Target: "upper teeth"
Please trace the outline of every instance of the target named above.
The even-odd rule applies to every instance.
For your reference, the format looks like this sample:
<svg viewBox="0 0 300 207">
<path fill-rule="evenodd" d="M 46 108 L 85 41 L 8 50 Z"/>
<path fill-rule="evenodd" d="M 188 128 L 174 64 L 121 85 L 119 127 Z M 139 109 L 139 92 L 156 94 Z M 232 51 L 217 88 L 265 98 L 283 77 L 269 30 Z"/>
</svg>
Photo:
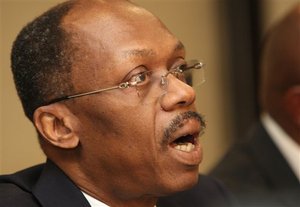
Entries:
<svg viewBox="0 0 300 207">
<path fill-rule="evenodd" d="M 175 149 L 186 152 L 191 152 L 195 147 L 195 145 L 191 143 L 179 143 L 179 144 L 175 146 Z"/>
</svg>

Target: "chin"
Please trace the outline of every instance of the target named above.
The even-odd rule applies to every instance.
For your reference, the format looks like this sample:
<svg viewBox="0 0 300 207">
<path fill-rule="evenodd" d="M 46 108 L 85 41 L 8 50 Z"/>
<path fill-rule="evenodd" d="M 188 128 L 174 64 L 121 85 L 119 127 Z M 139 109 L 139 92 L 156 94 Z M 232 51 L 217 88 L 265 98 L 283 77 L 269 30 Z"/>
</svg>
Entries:
<svg viewBox="0 0 300 207">
<path fill-rule="evenodd" d="M 197 172 L 192 174 L 192 175 L 187 176 L 183 176 L 180 180 L 179 178 L 177 182 L 177 186 L 178 190 L 176 191 L 181 191 L 186 190 L 191 188 L 195 185 L 197 184 L 199 177 L 199 175 L 198 170 Z"/>
<path fill-rule="evenodd" d="M 199 177 L 198 168 L 197 171 L 193 172 L 186 173 L 182 174 L 178 174 L 175 178 L 167 181 L 164 186 L 165 191 L 164 196 L 167 195 L 173 194 L 178 192 L 187 190 L 191 188 L 197 184 Z"/>
</svg>

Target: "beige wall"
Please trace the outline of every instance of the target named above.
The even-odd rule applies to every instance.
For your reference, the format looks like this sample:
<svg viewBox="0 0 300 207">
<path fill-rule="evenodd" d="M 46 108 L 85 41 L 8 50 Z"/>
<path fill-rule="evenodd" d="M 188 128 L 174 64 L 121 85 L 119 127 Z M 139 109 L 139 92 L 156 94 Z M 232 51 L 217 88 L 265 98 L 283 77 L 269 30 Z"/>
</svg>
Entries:
<svg viewBox="0 0 300 207">
<path fill-rule="evenodd" d="M 299 5 L 300 1 L 300 0 L 261 0 L 262 2 L 263 14 L 262 25 L 263 33 L 264 33 L 275 23 L 284 15 L 294 6 L 298 3 Z"/>
<path fill-rule="evenodd" d="M 203 139 L 204 151 L 204 161 L 200 168 L 200 172 L 205 172 L 212 167 L 228 148 L 232 141 L 232 131 L 233 129 L 230 115 L 234 112 L 231 108 L 229 85 L 228 80 L 224 79 L 227 69 L 223 67 L 227 64 L 228 46 L 226 41 L 227 29 L 224 15 L 220 10 L 226 2 L 226 0 L 136 0 L 134 1 L 147 8 L 161 18 L 175 35 L 179 37 L 186 46 L 188 53 L 188 57 L 204 59 L 207 64 L 207 83 L 197 91 L 197 105 L 200 112 L 206 115 L 208 126 L 207 132 Z M 0 60 L 1 71 L 0 76 L 1 79 L 0 92 L 0 173 L 8 173 L 44 161 L 44 157 L 39 148 L 36 137 L 36 134 L 31 124 L 24 116 L 22 110 L 21 105 L 17 97 L 10 71 L 10 49 L 13 41 L 17 33 L 26 23 L 46 9 L 60 1 L 56 0 L 47 1 L 45 0 L 0 0 L 1 13 L 0 42 L 1 47 Z M 285 0 L 288 3 L 293 0 Z M 282 0 L 273 0 L 277 2 Z"/>
</svg>

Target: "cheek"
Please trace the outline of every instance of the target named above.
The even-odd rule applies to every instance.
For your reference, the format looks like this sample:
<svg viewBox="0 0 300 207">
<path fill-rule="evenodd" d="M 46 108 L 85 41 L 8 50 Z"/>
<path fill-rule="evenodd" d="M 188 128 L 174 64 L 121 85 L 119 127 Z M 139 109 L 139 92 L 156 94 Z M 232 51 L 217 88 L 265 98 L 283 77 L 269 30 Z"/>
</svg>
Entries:
<svg viewBox="0 0 300 207">
<path fill-rule="evenodd" d="M 157 166 L 160 151 L 162 151 L 161 146 L 162 130 L 164 123 L 160 122 L 158 124 L 157 114 L 159 114 L 160 109 L 157 103 L 142 102 L 144 99 L 140 97 L 136 103 L 130 100 L 137 100 L 132 98 L 127 101 L 121 98 L 116 99 L 103 97 L 97 102 L 92 102 L 98 104 L 90 104 L 86 107 L 81 107 L 79 113 L 82 126 L 80 136 L 82 136 L 82 146 L 86 149 L 82 151 L 90 154 L 85 157 L 93 156 L 98 158 L 95 164 L 103 163 L 101 165 L 106 168 L 110 165 L 119 170 L 126 166 L 127 170 L 129 166 L 142 169 L 153 172 Z M 102 100 L 107 100 L 104 104 Z"/>
<path fill-rule="evenodd" d="M 85 152 L 90 153 L 86 157 L 92 156 L 97 159 L 91 160 L 94 166 L 98 166 L 102 169 L 109 169 L 111 170 L 110 174 L 113 174 L 117 177 L 124 177 L 123 180 L 130 178 L 136 181 L 140 174 L 147 174 L 147 177 L 153 177 L 155 171 L 157 171 L 157 166 L 160 148 L 160 140 L 155 132 L 154 119 L 154 114 L 152 110 L 146 109 L 148 110 L 131 109 L 128 107 L 124 107 L 123 110 L 114 110 L 113 112 L 108 110 L 102 113 L 102 117 L 100 118 L 96 116 L 89 121 L 93 131 L 87 132 L 88 136 L 83 144 L 86 148 Z M 134 169 L 134 171 L 128 171 L 128 169 Z M 130 175 L 126 174 L 127 170 Z M 138 181 L 141 183 L 145 181 Z"/>
<path fill-rule="evenodd" d="M 102 107 L 90 105 L 86 110 L 81 110 L 80 114 L 81 114 L 80 118 L 82 125 L 82 135 L 87 138 L 89 138 L 102 144 L 123 145 L 127 145 L 133 148 L 139 149 L 148 148 L 149 150 L 154 146 L 156 132 L 155 113 L 149 105 L 130 105 L 130 103 L 125 104 L 124 102 L 117 101 L 119 102 L 114 104 L 113 103 L 107 104 Z"/>
</svg>

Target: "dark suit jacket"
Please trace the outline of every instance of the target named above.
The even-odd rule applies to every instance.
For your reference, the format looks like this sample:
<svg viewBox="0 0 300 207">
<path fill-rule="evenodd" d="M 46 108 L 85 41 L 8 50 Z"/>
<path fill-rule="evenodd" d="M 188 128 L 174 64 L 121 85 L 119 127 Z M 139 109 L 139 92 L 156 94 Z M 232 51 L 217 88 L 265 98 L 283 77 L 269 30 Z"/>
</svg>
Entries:
<svg viewBox="0 0 300 207">
<path fill-rule="evenodd" d="M 39 206 L 48 207 L 86 207 L 90 206 L 78 187 L 52 162 L 48 159 L 47 163 L 29 168 L 11 175 L 0 176 L 0 207 L 35 207 Z M 159 200 L 157 207 L 195 207 L 199 206 L 204 207 L 230 206 L 232 201 L 230 196 L 220 183 L 205 176 L 200 176 L 199 184 L 192 189 L 175 195 L 171 197 L 166 197 Z M 219 203 L 223 203 L 220 206 Z"/>
<path fill-rule="evenodd" d="M 288 164 L 277 148 L 274 144 L 260 122 L 249 133 L 246 141 L 233 147 L 220 163 L 210 174 L 220 179 L 238 199 L 241 206 L 266 207 L 284 207 L 300 207 L 300 184 L 295 175 L 290 168 Z M 299 171 L 300 169 L 300 160 L 299 162 Z"/>
</svg>

